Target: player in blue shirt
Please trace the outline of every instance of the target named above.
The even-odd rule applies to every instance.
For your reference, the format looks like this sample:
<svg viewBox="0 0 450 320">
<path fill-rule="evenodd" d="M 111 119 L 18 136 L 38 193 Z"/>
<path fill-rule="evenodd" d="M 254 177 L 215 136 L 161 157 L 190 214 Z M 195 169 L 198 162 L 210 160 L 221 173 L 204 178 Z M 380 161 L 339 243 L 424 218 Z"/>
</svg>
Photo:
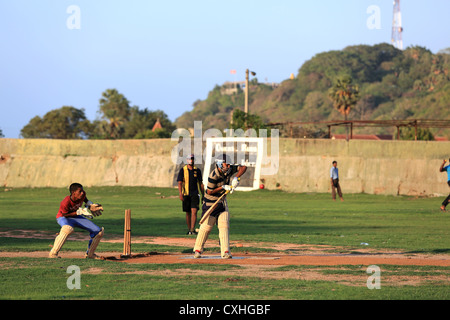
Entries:
<svg viewBox="0 0 450 320">
<path fill-rule="evenodd" d="M 334 202 L 336 199 L 336 189 L 337 191 L 341 201 L 344 201 L 341 189 L 339 182 L 339 175 L 336 161 L 333 161 L 332 163 L 332 167 L 330 170 L 330 177 L 332 193 L 332 198 Z"/>
<path fill-rule="evenodd" d="M 443 162 L 440 168 L 440 172 L 447 172 L 447 178 L 448 176 L 447 183 L 450 188 L 450 165 L 445 166 L 446 162 L 446 160 L 443 160 Z M 440 208 L 441 210 L 442 211 L 446 211 L 446 207 L 450 201 L 450 193 L 445 200 L 443 202 Z M 450 158 L 449 161 L 450 163 Z"/>
</svg>

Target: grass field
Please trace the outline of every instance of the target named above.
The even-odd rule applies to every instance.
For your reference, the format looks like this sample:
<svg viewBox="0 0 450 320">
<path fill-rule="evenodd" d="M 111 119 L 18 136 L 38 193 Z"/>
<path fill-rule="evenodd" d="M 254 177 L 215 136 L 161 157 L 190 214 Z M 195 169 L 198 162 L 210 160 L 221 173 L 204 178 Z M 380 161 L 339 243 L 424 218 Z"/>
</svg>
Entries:
<svg viewBox="0 0 450 320">
<path fill-rule="evenodd" d="M 193 264 L 146 264 L 96 260 L 35 258 L 26 256 L 9 257 L 4 254 L 0 259 L 0 300 L 65 300 L 69 299 L 120 300 L 363 300 L 448 300 L 450 296 L 449 284 L 450 266 L 424 266 L 382 265 L 382 286 L 380 290 L 369 290 L 365 282 L 370 275 L 365 271 L 368 266 L 342 265 L 333 267 L 296 265 L 267 267 L 263 271 L 271 275 L 264 277 L 239 265 Z M 331 247 L 330 254 L 344 253 L 353 254 L 370 249 L 378 252 L 393 251 L 403 255 L 450 255 L 450 214 L 439 212 L 440 198 L 423 198 L 358 194 L 345 195 L 345 202 L 331 202 L 329 194 L 296 194 L 279 191 L 258 190 L 251 192 L 235 192 L 228 200 L 231 216 L 231 241 L 259 243 L 286 243 L 296 245 L 325 245 Z M 122 243 L 105 241 L 112 237 L 119 238 L 123 235 L 124 209 L 132 209 L 132 237 L 163 237 L 184 238 L 186 231 L 184 215 L 175 189 L 132 187 L 86 188 L 88 198 L 103 205 L 106 213 L 93 221 L 105 228 L 105 237 L 97 252 L 122 252 Z M 0 191 L 0 253 L 49 251 L 53 240 L 39 237 L 15 237 L 21 230 L 52 233 L 60 231 L 55 219 L 60 202 L 67 194 L 67 189 L 37 188 L 33 189 L 4 189 Z M 145 243 L 133 243 L 133 252 L 158 252 L 189 253 L 193 248 Z M 67 285 L 69 275 L 67 267 L 77 265 L 81 271 L 81 289 L 70 290 Z M 64 252 L 85 251 L 87 241 L 68 240 L 63 248 Z M 232 248 L 233 252 L 275 252 L 277 250 L 254 247 Z M 217 228 L 213 228 L 209 241 L 218 241 Z M 298 251 L 278 252 L 282 254 L 302 254 Z"/>
</svg>

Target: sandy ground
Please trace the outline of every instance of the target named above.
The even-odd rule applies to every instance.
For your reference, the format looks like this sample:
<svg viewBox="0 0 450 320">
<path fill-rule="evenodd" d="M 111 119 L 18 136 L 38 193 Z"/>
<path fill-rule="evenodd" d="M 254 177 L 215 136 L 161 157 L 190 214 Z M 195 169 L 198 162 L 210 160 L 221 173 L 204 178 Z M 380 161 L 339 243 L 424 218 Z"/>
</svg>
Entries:
<svg viewBox="0 0 450 320">
<path fill-rule="evenodd" d="M 132 252 L 131 257 L 121 257 L 121 252 L 101 252 L 101 256 L 107 259 L 136 263 L 212 263 L 245 265 L 252 264 L 281 266 L 280 265 L 376 265 L 382 264 L 409 265 L 450 266 L 450 255 L 443 255 L 408 254 L 397 251 L 380 251 L 363 247 L 355 252 L 350 253 L 344 248 L 322 245 L 304 245 L 284 243 L 246 242 L 231 241 L 231 247 L 240 247 L 239 253 L 233 254 L 233 259 L 221 259 L 218 252 L 205 253 L 201 259 L 193 259 L 191 254 L 181 254 L 158 252 L 151 253 L 147 252 Z M 188 236 L 180 238 L 160 237 L 132 237 L 132 243 L 144 243 L 173 246 L 188 247 L 193 247 L 195 242 L 195 236 Z M 13 231 L 0 231 L 0 237 L 35 238 L 53 240 L 56 234 L 47 232 L 34 233 L 28 230 L 17 230 Z M 48 257 L 48 252 L 0 252 L 0 257 Z M 260 254 L 245 252 L 245 248 L 253 247 L 275 249 L 281 252 Z M 59 256 L 70 258 L 84 258 L 84 252 L 66 252 L 62 251 Z M 105 237 L 101 242 L 123 243 L 123 237 Z M 86 233 L 73 233 L 70 240 L 86 241 Z M 207 248 L 218 248 L 217 241 L 208 240 L 205 246 Z"/>
<path fill-rule="evenodd" d="M 388 286 L 419 285 L 426 283 L 446 284 L 450 286 L 450 277 L 447 270 L 438 271 L 431 275 L 399 275 L 384 270 L 384 265 L 432 266 L 441 267 L 450 267 L 450 255 L 443 255 L 408 254 L 403 252 L 374 250 L 366 247 L 350 252 L 344 248 L 321 245 L 303 245 L 284 243 L 241 242 L 237 241 L 231 242 L 231 248 L 239 247 L 240 251 L 234 254 L 232 259 L 220 259 L 218 242 L 209 239 L 205 247 L 212 249 L 204 254 L 201 259 L 194 259 L 192 254 L 157 252 L 132 252 L 131 256 L 123 257 L 120 252 L 98 252 L 103 260 L 110 260 L 122 263 L 157 264 L 185 264 L 183 268 L 174 269 L 139 271 L 139 273 L 172 277 L 176 276 L 199 275 L 199 271 L 189 270 L 189 264 L 220 264 L 235 265 L 239 267 L 218 271 L 201 271 L 201 275 L 218 275 L 225 276 L 227 281 L 238 281 L 244 277 L 256 277 L 268 279 L 282 279 L 325 280 L 352 286 L 366 286 L 370 273 L 366 269 L 372 265 L 380 266 L 383 273 L 383 285 Z M 132 243 L 144 243 L 193 248 L 195 241 L 195 235 L 177 238 L 163 237 L 132 237 Z M 0 231 L 0 237 L 34 238 L 49 239 L 49 250 L 56 234 L 45 232 L 35 233 L 28 230 Z M 22 252 L 0 252 L 0 257 L 36 257 L 43 258 L 48 257 L 48 251 Z M 61 258 L 84 258 L 84 252 L 67 252 L 63 250 L 59 253 Z M 355 266 L 362 271 L 358 273 L 336 273 L 322 272 L 326 270 L 343 270 L 350 266 Z M 244 249 L 253 247 L 274 249 L 280 251 L 273 253 L 258 253 L 248 252 Z M 123 243 L 123 237 L 106 236 L 101 242 Z M 71 235 L 71 241 L 87 241 L 85 233 L 75 233 Z M 106 268 L 90 268 L 84 272 L 93 273 L 108 272 Z M 281 271 L 275 269 L 282 266 L 291 266 Z"/>
</svg>

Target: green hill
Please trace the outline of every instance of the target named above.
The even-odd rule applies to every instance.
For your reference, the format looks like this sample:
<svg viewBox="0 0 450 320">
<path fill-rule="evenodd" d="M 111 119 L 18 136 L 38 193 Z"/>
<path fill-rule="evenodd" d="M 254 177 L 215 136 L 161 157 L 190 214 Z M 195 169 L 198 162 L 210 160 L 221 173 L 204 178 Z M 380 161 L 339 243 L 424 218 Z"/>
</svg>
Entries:
<svg viewBox="0 0 450 320">
<path fill-rule="evenodd" d="M 254 78 L 250 85 L 249 106 L 250 112 L 259 116 L 266 122 L 309 121 L 318 121 L 343 119 L 342 115 L 333 108 L 332 102 L 328 96 L 328 90 L 339 76 L 349 75 L 360 88 L 360 100 L 348 116 L 349 120 L 426 119 L 450 119 L 449 111 L 450 101 L 450 55 L 448 50 L 435 54 L 423 47 L 410 47 L 403 51 L 399 50 L 388 44 L 383 43 L 372 46 L 365 45 L 349 46 L 342 50 L 319 53 L 301 66 L 296 77 L 284 81 L 276 88 L 259 83 Z M 174 122 L 179 127 L 192 127 L 194 120 L 202 120 L 204 129 L 213 128 L 228 129 L 232 111 L 236 108 L 243 110 L 244 102 L 244 92 L 240 89 L 232 95 L 225 94 L 220 86 L 216 85 L 205 100 L 199 100 L 194 103 L 192 111 L 185 113 Z M 435 129 L 434 134 L 448 134 L 449 130 Z M 385 133 L 383 128 L 378 128 L 376 133 Z"/>
</svg>

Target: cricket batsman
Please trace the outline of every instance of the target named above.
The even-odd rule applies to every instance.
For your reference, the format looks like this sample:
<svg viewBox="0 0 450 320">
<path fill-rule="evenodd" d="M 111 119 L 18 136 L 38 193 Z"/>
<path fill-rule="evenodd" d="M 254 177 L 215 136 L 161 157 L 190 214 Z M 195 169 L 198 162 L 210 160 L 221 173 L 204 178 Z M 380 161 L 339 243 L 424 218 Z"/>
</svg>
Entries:
<svg viewBox="0 0 450 320">
<path fill-rule="evenodd" d="M 83 189 L 82 185 L 78 183 L 72 183 L 69 188 L 70 194 L 61 201 L 59 210 L 56 217 L 57 223 L 62 227 L 49 254 L 49 258 L 59 258 L 58 254 L 69 235 L 73 233 L 75 227 L 88 231 L 90 234 L 90 238 L 85 256 L 85 258 L 89 258 L 94 259 L 99 257 L 95 255 L 95 251 L 100 241 L 104 234 L 104 227 L 100 228 L 90 220 L 95 216 L 101 215 L 103 211 L 103 207 L 99 204 L 95 204 L 87 199 L 86 193 Z M 86 206 L 83 208 L 83 203 Z"/>
<path fill-rule="evenodd" d="M 215 169 L 209 174 L 207 186 L 202 205 L 203 216 L 212 206 L 213 208 L 207 218 L 200 226 L 197 236 L 194 248 L 194 258 L 201 258 L 205 243 L 213 227 L 217 223 L 218 228 L 222 259 L 228 259 L 232 258 L 230 253 L 229 236 L 229 214 L 226 196 L 229 192 L 233 192 L 235 188 L 239 185 L 240 178 L 247 170 L 246 166 L 235 165 L 231 164 L 231 159 L 225 154 L 216 159 Z"/>
</svg>

